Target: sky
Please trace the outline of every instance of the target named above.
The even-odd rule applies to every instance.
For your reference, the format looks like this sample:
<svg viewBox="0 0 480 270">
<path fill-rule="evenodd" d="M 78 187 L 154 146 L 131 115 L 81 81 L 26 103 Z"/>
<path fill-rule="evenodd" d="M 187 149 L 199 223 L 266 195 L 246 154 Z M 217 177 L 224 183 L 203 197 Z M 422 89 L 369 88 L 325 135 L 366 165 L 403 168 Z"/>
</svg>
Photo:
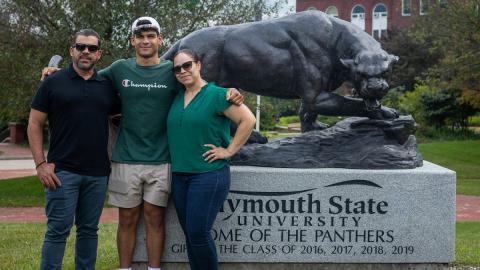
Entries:
<svg viewBox="0 0 480 270">
<path fill-rule="evenodd" d="M 279 0 L 282 1 L 287 1 L 287 3 L 279 12 L 279 17 L 286 15 L 290 13 L 294 13 L 295 11 L 296 1 L 294 0 Z M 275 2 L 275 0 L 266 0 L 266 4 Z"/>
<path fill-rule="evenodd" d="M 287 0 L 287 2 L 288 2 L 286 6 L 281 10 L 279 15 L 281 16 L 284 15 L 289 12 L 292 13 L 290 12 L 295 12 L 295 5 L 296 7 L 295 2 L 297 1 L 293 0 Z M 291 9 L 291 11 L 288 10 Z"/>
</svg>

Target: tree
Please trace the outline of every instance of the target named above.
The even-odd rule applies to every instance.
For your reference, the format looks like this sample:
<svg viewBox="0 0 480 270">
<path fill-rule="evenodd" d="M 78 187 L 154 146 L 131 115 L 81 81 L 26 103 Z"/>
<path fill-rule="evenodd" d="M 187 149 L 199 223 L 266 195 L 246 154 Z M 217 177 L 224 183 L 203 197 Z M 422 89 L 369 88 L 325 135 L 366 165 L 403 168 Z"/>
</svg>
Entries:
<svg viewBox="0 0 480 270">
<path fill-rule="evenodd" d="M 71 44 L 70 38 L 73 33 L 83 28 L 91 28 L 96 30 L 102 38 L 103 58 L 97 67 L 107 66 L 116 59 L 133 55 L 129 45 L 130 26 L 134 19 L 141 16 L 151 16 L 156 18 L 162 27 L 166 39 L 162 51 L 181 37 L 195 30 L 209 26 L 227 24 L 234 24 L 252 21 L 257 13 L 258 1 L 224 0 L 219 1 L 209 0 L 129 0 L 125 1 L 107 0 L 1 0 L 0 5 L 0 67 L 0 121 L 0 129 L 8 121 L 25 121 L 28 117 L 29 103 L 38 86 L 41 68 L 45 66 L 52 55 L 58 54 L 69 60 L 68 48 Z M 279 0 L 271 5 L 261 7 L 264 14 L 273 15 L 286 0 Z M 68 60 L 62 64 L 68 64 Z"/>
<path fill-rule="evenodd" d="M 431 40 L 431 46 L 430 50 L 437 52 L 440 56 L 437 64 L 429 68 L 426 74 L 423 78 L 422 83 L 428 85 L 433 88 L 447 90 L 455 92 L 460 91 L 460 102 L 464 104 L 469 104 L 478 111 L 480 107 L 480 0 L 457 0 L 455 1 L 449 1 L 445 4 L 432 3 L 428 16 L 421 16 L 414 24 L 411 31 L 412 35 L 420 42 Z"/>
<path fill-rule="evenodd" d="M 429 123 L 434 125 L 437 130 L 449 123 L 452 127 L 452 131 L 456 127 L 460 127 L 463 129 L 467 129 L 468 117 L 474 115 L 475 111 L 471 105 L 467 103 L 462 103 L 460 99 L 459 100 L 460 93 L 446 90 L 442 90 L 437 92 L 423 93 L 420 98 L 420 103 L 424 112 L 425 120 Z"/>
<path fill-rule="evenodd" d="M 390 79 L 390 87 L 395 88 L 400 87 L 404 91 L 413 91 L 415 87 L 421 80 L 421 76 L 425 74 L 429 68 L 433 66 L 439 62 L 440 55 L 437 50 L 432 49 L 433 37 L 428 37 L 424 39 L 417 39 L 410 28 L 405 29 L 394 29 L 390 31 L 388 37 L 381 40 L 382 46 L 385 50 L 399 57 L 399 62 L 394 65 L 394 69 Z"/>
</svg>

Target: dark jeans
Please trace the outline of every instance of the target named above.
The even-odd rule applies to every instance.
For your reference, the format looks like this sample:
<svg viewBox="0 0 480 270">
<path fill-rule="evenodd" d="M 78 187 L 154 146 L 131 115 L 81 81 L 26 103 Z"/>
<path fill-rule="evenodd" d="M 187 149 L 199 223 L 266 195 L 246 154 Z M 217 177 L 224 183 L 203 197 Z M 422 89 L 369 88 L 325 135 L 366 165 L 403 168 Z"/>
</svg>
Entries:
<svg viewBox="0 0 480 270">
<path fill-rule="evenodd" d="M 211 230 L 216 217 L 228 194 L 230 183 L 230 170 L 228 165 L 216 171 L 198 174 L 186 173 L 172 173 L 172 196 L 176 209 L 178 218 L 186 237 L 187 249 L 191 270 L 218 270 L 218 264 L 217 253 L 214 241 L 211 235 Z"/>
<path fill-rule="evenodd" d="M 70 233 L 71 228 L 74 222 L 77 228 L 75 248 L 75 270 L 83 269 L 88 270 L 95 269 L 95 265 L 97 253 L 98 236 L 97 235 L 99 219 L 102 211 L 106 192 L 107 182 L 107 176 L 85 176 L 61 170 L 55 173 L 63 185 L 55 190 L 46 189 L 46 203 L 47 229 L 42 249 L 41 270 L 47 270 L 61 269 L 62 262 L 65 249 L 66 241 Z"/>
</svg>

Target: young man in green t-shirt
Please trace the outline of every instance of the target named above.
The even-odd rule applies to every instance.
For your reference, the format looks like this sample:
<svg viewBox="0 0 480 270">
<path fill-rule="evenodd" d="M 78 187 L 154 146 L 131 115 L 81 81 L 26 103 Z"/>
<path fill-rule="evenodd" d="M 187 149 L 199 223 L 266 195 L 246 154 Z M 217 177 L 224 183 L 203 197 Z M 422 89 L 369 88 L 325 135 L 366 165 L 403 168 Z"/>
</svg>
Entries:
<svg viewBox="0 0 480 270">
<path fill-rule="evenodd" d="M 131 42 L 136 52 L 136 58 L 118 60 L 100 73 L 110 79 L 119 93 L 122 103 L 122 118 L 117 139 L 112 151 L 112 170 L 109 181 L 109 204 L 119 207 L 119 221 L 117 235 L 117 245 L 120 262 L 120 269 L 130 269 L 132 262 L 132 258 L 136 240 L 136 232 L 138 219 L 143 205 L 147 239 L 146 239 L 149 269 L 159 269 L 164 243 L 164 214 L 170 191 L 170 160 L 166 136 L 166 119 L 170 105 L 179 88 L 172 71 L 172 63 L 168 61 L 160 61 L 158 54 L 159 47 L 163 41 L 158 23 L 151 17 L 142 17 L 133 22 Z"/>
<path fill-rule="evenodd" d="M 119 60 L 100 73 L 109 78 L 119 92 L 122 103 L 122 117 L 117 140 L 112 152 L 112 171 L 109 182 L 109 203 L 119 208 L 119 223 L 117 235 L 117 242 L 120 261 L 120 268 L 128 269 L 131 265 L 136 237 L 136 225 L 139 217 L 142 201 L 147 232 L 147 249 L 149 265 L 149 269 L 159 269 L 164 245 L 164 216 L 170 191 L 170 158 L 168 150 L 166 128 L 166 121 L 169 109 L 174 97 L 182 87 L 175 79 L 172 61 L 159 59 L 158 50 L 163 40 L 158 22 L 150 17 L 140 17 L 133 23 L 131 42 L 136 52 L 136 58 Z M 227 100 L 231 96 L 235 103 L 241 104 L 243 97 L 235 90 L 231 90 L 227 95 Z"/>
</svg>

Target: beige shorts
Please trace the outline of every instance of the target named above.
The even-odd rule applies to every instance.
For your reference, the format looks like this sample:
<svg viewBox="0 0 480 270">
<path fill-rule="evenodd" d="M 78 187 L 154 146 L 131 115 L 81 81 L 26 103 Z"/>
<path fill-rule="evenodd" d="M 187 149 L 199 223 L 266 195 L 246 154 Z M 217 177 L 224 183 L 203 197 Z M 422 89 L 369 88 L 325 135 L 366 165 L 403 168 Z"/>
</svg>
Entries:
<svg viewBox="0 0 480 270">
<path fill-rule="evenodd" d="M 170 164 L 150 165 L 116 163 L 112 161 L 112 170 L 110 175 L 108 187 L 109 193 L 109 197 L 108 201 L 110 205 L 123 208 L 132 208 L 141 204 L 142 200 L 158 206 L 166 207 L 171 189 L 171 177 Z"/>
</svg>

